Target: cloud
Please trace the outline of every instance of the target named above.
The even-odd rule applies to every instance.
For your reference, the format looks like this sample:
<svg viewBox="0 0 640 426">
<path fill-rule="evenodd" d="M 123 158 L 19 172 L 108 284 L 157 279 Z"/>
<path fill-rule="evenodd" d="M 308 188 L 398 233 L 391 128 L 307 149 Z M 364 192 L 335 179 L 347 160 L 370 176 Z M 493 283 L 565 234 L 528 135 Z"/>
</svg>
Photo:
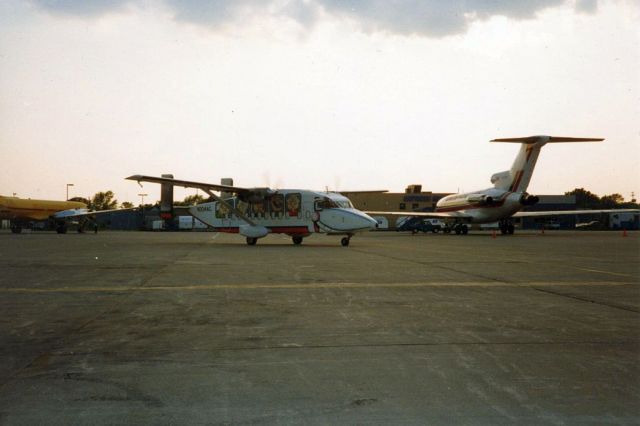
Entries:
<svg viewBox="0 0 640 426">
<path fill-rule="evenodd" d="M 32 3 L 41 8 L 48 11 L 61 14 L 74 15 L 85 17 L 90 17 L 99 16 L 107 13 L 120 11 L 130 1 L 126 0 L 93 0 L 89 1 L 75 0 L 31 0 Z"/>
<path fill-rule="evenodd" d="M 386 32 L 404 35 L 417 35 L 431 37 L 440 37 L 464 33 L 471 23 L 498 15 L 514 19 L 533 19 L 540 10 L 572 2 L 578 11 L 590 13 L 596 10 L 598 0 L 390 0 L 173 0 L 163 0 L 160 4 L 168 7 L 176 20 L 218 29 L 224 25 L 240 26 L 248 22 L 246 18 L 257 17 L 273 17 L 289 19 L 309 29 L 320 19 L 331 17 L 352 20 L 360 25 L 363 30 L 369 32 Z M 94 16 L 123 9 L 128 4 L 149 8 L 150 2 L 142 0 L 31 0 L 35 5 L 52 12 L 83 16 Z"/>
</svg>

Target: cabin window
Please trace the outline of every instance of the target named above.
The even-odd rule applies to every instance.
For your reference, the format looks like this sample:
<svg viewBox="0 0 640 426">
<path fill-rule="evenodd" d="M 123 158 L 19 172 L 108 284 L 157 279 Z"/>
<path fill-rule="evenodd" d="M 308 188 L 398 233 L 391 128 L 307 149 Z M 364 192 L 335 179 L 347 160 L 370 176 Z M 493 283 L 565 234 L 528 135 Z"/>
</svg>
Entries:
<svg viewBox="0 0 640 426">
<path fill-rule="evenodd" d="M 251 207 L 252 216 L 256 218 L 263 218 L 265 217 L 267 204 L 266 201 L 262 200 L 264 201 L 259 201 L 254 203 L 250 203 Z"/>
<path fill-rule="evenodd" d="M 224 219 L 228 218 L 231 211 L 228 207 L 228 206 L 223 203 L 219 202 L 216 203 L 215 213 L 215 217 L 219 219 Z"/>
<path fill-rule="evenodd" d="M 301 193 L 291 193 L 286 195 L 285 204 L 286 206 L 287 216 L 292 217 L 297 217 L 301 210 Z"/>
<path fill-rule="evenodd" d="M 271 197 L 270 202 L 270 209 L 272 218 L 279 218 L 283 216 L 284 210 L 284 195 L 280 194 L 276 194 Z"/>
</svg>

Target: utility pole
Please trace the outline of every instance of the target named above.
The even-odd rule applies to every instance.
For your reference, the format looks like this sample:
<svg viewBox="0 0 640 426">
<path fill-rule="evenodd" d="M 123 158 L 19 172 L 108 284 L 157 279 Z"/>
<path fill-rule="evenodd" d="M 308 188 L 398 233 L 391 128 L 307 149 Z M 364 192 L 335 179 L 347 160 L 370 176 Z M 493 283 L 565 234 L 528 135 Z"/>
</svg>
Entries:
<svg viewBox="0 0 640 426">
<path fill-rule="evenodd" d="M 72 183 L 67 183 L 66 186 L 66 199 L 68 202 L 69 198 L 69 188 L 70 186 L 74 186 L 74 184 Z"/>
</svg>

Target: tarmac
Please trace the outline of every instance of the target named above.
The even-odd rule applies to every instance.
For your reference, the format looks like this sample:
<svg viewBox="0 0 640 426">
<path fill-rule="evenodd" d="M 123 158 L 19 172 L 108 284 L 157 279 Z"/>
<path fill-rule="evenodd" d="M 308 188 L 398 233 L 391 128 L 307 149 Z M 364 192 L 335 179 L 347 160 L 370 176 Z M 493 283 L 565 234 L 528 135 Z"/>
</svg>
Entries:
<svg viewBox="0 0 640 426">
<path fill-rule="evenodd" d="M 465 236 L 376 232 L 354 237 L 349 247 L 341 247 L 336 236 L 312 236 L 296 247 L 286 236 L 272 235 L 249 247 L 241 236 L 199 232 L 103 232 L 96 235 L 36 232 L 17 235 L 0 231 L 0 425 L 68 424 L 420 424 L 495 425 L 506 424 L 567 425 L 640 424 L 640 233 L 573 231 L 522 232 L 494 238 L 486 231 Z"/>
</svg>

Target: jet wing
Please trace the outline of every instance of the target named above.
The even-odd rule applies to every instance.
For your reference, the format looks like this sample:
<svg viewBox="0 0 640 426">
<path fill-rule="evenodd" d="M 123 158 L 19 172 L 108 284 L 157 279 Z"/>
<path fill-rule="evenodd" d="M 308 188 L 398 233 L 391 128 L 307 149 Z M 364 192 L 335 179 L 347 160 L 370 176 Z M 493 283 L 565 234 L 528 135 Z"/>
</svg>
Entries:
<svg viewBox="0 0 640 426">
<path fill-rule="evenodd" d="M 473 217 L 459 212 L 417 212 L 413 211 L 401 212 L 374 211 L 365 211 L 363 212 L 369 215 L 383 215 L 402 216 L 423 217 L 427 218 L 452 219 L 470 219 Z"/>
<path fill-rule="evenodd" d="M 513 217 L 543 217 L 548 216 L 571 215 L 600 214 L 601 213 L 640 213 L 640 210 L 636 209 L 601 209 L 599 210 L 576 210 L 554 211 L 530 211 L 518 212 L 513 215 Z"/>
<path fill-rule="evenodd" d="M 204 191 L 220 191 L 239 194 L 246 194 L 252 192 L 252 189 L 218 184 L 213 184 L 191 181 L 182 180 L 142 175 L 131 175 L 125 179 L 137 181 L 138 183 L 143 182 L 148 182 L 162 184 L 170 184 L 177 186 L 202 189 Z"/>
<path fill-rule="evenodd" d="M 56 219 L 70 219 L 82 217 L 93 216 L 109 213 L 136 210 L 139 208 L 137 207 L 133 207 L 131 208 L 124 208 L 105 210 L 101 210 L 87 211 L 87 209 L 73 209 L 57 212 L 51 216 Z"/>
</svg>

